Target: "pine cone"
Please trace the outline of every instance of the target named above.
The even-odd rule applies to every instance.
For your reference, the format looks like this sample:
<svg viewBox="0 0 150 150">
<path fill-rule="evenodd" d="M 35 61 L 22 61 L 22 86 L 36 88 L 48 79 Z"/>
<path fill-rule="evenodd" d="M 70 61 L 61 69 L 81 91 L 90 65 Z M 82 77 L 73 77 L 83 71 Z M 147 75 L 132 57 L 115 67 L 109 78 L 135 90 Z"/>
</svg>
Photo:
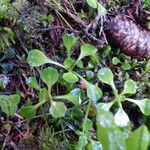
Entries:
<svg viewBox="0 0 150 150">
<path fill-rule="evenodd" d="M 150 57 L 150 31 L 142 28 L 143 27 L 138 26 L 135 22 L 126 17 L 125 15 L 121 14 L 114 17 L 110 17 L 106 24 L 106 33 L 108 37 L 111 41 L 109 42 L 113 42 L 119 47 L 127 54 L 134 57 L 134 58 L 141 59 Z"/>
</svg>

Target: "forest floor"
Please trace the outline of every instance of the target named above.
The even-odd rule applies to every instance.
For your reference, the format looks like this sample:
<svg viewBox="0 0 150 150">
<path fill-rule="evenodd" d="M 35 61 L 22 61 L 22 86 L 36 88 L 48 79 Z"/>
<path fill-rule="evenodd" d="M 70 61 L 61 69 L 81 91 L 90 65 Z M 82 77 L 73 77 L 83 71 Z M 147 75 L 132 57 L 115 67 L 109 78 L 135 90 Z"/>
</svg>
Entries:
<svg viewBox="0 0 150 150">
<path fill-rule="evenodd" d="M 150 51 L 150 4 L 149 0 L 142 1 L 138 0 L 127 1 L 127 0 L 65 0 L 0 0 L 0 149 L 5 150 L 92 150 L 148 150 L 150 147 Z"/>
</svg>

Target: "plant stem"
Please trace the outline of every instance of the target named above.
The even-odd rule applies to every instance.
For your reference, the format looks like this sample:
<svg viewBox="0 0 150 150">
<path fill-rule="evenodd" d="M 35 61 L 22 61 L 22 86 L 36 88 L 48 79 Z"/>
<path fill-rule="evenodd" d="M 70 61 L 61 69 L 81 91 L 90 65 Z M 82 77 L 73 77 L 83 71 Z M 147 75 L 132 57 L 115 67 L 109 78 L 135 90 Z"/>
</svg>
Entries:
<svg viewBox="0 0 150 150">
<path fill-rule="evenodd" d="M 53 99 L 65 99 L 65 95 L 60 95 L 58 96 L 53 96 Z"/>
<path fill-rule="evenodd" d="M 118 90 L 117 90 L 115 85 L 114 82 L 109 83 L 111 84 L 112 89 L 115 96 L 116 97 L 118 97 Z"/>
<path fill-rule="evenodd" d="M 86 114 L 84 119 L 82 132 L 84 133 L 85 131 L 86 121 L 87 121 L 90 108 L 91 104 L 91 100 L 90 99 L 86 110 Z"/>
<path fill-rule="evenodd" d="M 49 60 L 49 63 L 55 65 L 56 65 L 68 71 L 68 69 L 66 67 L 59 63 L 51 60 Z"/>
<path fill-rule="evenodd" d="M 88 81 L 81 76 L 81 75 L 76 72 L 72 71 L 74 74 L 75 74 L 82 80 L 87 84 L 88 84 Z"/>
<path fill-rule="evenodd" d="M 72 71 L 73 69 L 77 64 L 79 61 L 80 59 L 81 61 L 80 57 L 80 55 L 78 58 L 71 68 Z"/>
<path fill-rule="evenodd" d="M 43 101 L 41 102 L 40 102 L 35 105 L 36 109 L 38 108 L 46 102 L 47 101 Z"/>
<path fill-rule="evenodd" d="M 135 99 L 127 98 L 126 99 L 128 101 L 133 102 L 137 101 Z"/>
<path fill-rule="evenodd" d="M 42 117 L 48 116 L 52 114 L 49 113 L 45 113 L 47 114 L 43 114 L 35 116 L 32 118 L 23 120 L 23 121 L 20 122 L 23 123 L 24 123 L 28 121 Z M 15 125 L 16 125 L 16 124 L 15 123 Z"/>
<path fill-rule="evenodd" d="M 52 98 L 51 91 L 51 86 L 48 86 L 48 95 L 50 103 L 52 102 Z"/>
<path fill-rule="evenodd" d="M 121 95 L 119 95 L 117 94 L 115 99 L 117 102 L 120 109 L 123 110 L 121 102 L 121 99 L 119 99 L 123 96 Z"/>
</svg>

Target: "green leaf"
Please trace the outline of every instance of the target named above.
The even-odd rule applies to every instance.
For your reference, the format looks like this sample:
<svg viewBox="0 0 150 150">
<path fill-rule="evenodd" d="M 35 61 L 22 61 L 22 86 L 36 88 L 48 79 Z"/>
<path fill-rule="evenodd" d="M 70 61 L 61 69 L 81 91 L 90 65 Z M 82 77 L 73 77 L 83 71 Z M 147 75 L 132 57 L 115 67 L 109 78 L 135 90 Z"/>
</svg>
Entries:
<svg viewBox="0 0 150 150">
<path fill-rule="evenodd" d="M 73 47 L 74 46 L 75 46 L 77 39 L 75 36 L 68 34 L 67 34 L 63 36 L 63 43 L 67 50 L 67 56 L 70 57 L 71 51 L 71 50 Z"/>
<path fill-rule="evenodd" d="M 96 124 L 97 122 L 97 132 L 98 138 L 102 145 L 104 150 L 126 150 L 125 143 L 124 139 L 123 134 L 120 130 L 116 125 L 114 121 L 114 119 L 112 113 L 108 112 L 109 111 L 99 110 L 98 112 L 97 119 Z"/>
<path fill-rule="evenodd" d="M 47 86 L 51 88 L 58 80 L 59 79 L 59 75 L 57 70 L 51 67 L 47 67 L 49 68 L 44 69 L 40 76 L 41 76 L 41 77 L 44 83 L 45 82 L 47 85 Z"/>
<path fill-rule="evenodd" d="M 51 106 L 49 112 L 50 110 L 51 115 L 55 118 L 57 118 L 64 117 L 67 110 L 67 108 L 63 102 L 52 102 Z"/>
<path fill-rule="evenodd" d="M 81 52 L 78 60 L 80 60 L 85 57 L 87 56 L 91 56 L 95 55 L 97 51 L 98 51 L 96 47 L 90 44 L 85 44 L 81 46 Z"/>
<path fill-rule="evenodd" d="M 99 141 L 90 140 L 90 143 L 86 146 L 86 150 L 103 150 L 102 145 Z"/>
<path fill-rule="evenodd" d="M 130 136 L 126 139 L 125 143 L 126 141 L 126 144 L 127 150 L 148 150 L 149 145 L 150 141 L 150 134 L 146 126 L 144 126 L 144 125 L 140 127 L 130 134 Z"/>
<path fill-rule="evenodd" d="M 73 73 L 70 71 L 68 72 L 63 74 L 63 79 L 70 83 L 74 83 L 78 81 L 78 77 Z"/>
<path fill-rule="evenodd" d="M 92 130 L 93 124 L 93 123 L 90 119 L 86 119 L 86 121 L 82 123 L 82 129 L 86 129 L 83 131 L 88 132 L 91 128 Z"/>
<path fill-rule="evenodd" d="M 81 90 L 78 88 L 73 89 L 70 93 L 69 93 L 65 95 L 57 96 L 52 97 L 55 99 L 63 99 L 67 100 L 75 105 L 77 105 L 81 104 L 81 100 L 80 96 L 81 94 Z"/>
<path fill-rule="evenodd" d="M 64 66 L 70 69 L 73 65 L 75 62 L 76 61 L 71 58 L 66 58 L 64 62 Z"/>
<path fill-rule="evenodd" d="M 80 60 L 77 61 L 77 66 L 82 69 L 84 68 L 83 62 Z"/>
<path fill-rule="evenodd" d="M 150 114 L 150 99 L 144 98 L 146 99 L 141 100 L 137 100 L 127 99 L 127 100 L 136 104 L 136 106 L 137 104 L 143 114 L 147 116 L 149 116 Z"/>
<path fill-rule="evenodd" d="M 97 102 L 101 97 L 102 99 L 103 94 L 101 90 L 98 86 L 88 83 L 87 88 L 87 95 L 94 103 L 98 103 Z"/>
<path fill-rule="evenodd" d="M 79 136 L 78 146 L 77 150 L 83 150 L 86 145 L 88 142 L 86 135 L 83 134 Z"/>
<path fill-rule="evenodd" d="M 79 88 L 75 88 L 77 89 L 72 90 L 69 94 L 65 95 L 65 99 L 66 99 L 71 102 L 75 105 L 77 105 L 81 104 L 81 97 L 80 99 L 81 94 L 81 90 Z"/>
<path fill-rule="evenodd" d="M 25 106 L 21 108 L 19 114 L 24 117 L 28 119 L 30 119 L 34 117 L 35 115 L 36 117 L 36 110 L 47 101 L 42 101 L 40 102 L 35 105 Z"/>
<path fill-rule="evenodd" d="M 120 64 L 121 62 L 117 57 L 113 57 L 112 62 L 114 65 Z"/>
<path fill-rule="evenodd" d="M 100 81 L 104 83 L 108 84 L 114 89 L 116 89 L 114 83 L 113 79 L 114 79 L 112 71 L 108 68 L 104 67 L 105 68 L 101 68 L 98 72 L 97 76 Z"/>
<path fill-rule="evenodd" d="M 138 86 L 137 88 L 136 82 L 130 79 L 126 81 L 125 81 L 123 93 L 121 94 L 135 94 L 137 90 Z"/>
<path fill-rule="evenodd" d="M 147 23 L 147 27 L 150 31 L 150 22 Z"/>
<path fill-rule="evenodd" d="M 89 70 L 87 70 L 86 73 L 87 78 L 90 79 L 94 78 L 94 74 L 93 71 Z"/>
<path fill-rule="evenodd" d="M 125 70 L 130 70 L 131 69 L 131 65 L 129 64 L 123 63 L 121 66 L 122 69 Z"/>
<path fill-rule="evenodd" d="M 89 6 L 95 9 L 96 9 L 98 5 L 98 1 L 96 0 L 86 0 Z"/>
<path fill-rule="evenodd" d="M 129 123 L 129 121 L 130 121 L 128 116 L 123 109 L 119 108 L 117 112 L 114 116 L 114 120 L 117 126 L 122 127 L 127 127 Z"/>
<path fill-rule="evenodd" d="M 104 16 L 107 14 L 107 11 L 105 7 L 100 3 L 98 3 L 98 9 L 97 7 L 98 13 L 99 15 Z"/>
<path fill-rule="evenodd" d="M 48 94 L 47 89 L 46 88 L 42 88 L 39 93 L 38 98 L 39 96 L 39 101 L 42 102 L 47 100 Z"/>
<path fill-rule="evenodd" d="M 28 54 L 27 62 L 31 65 L 30 66 L 34 67 L 38 67 L 47 63 L 49 63 L 49 58 L 42 52 L 36 49 L 35 50 L 31 50 Z"/>
<path fill-rule="evenodd" d="M 98 103 L 96 106 L 97 110 L 102 110 L 109 111 L 112 106 L 115 102 L 116 101 L 110 101 L 112 102 L 104 103 Z"/>
<path fill-rule="evenodd" d="M 86 149 L 87 150 L 103 150 L 102 144 L 98 141 L 95 141 L 91 139 L 89 144 L 87 144 Z"/>
<path fill-rule="evenodd" d="M 103 50 L 102 57 L 104 58 L 110 55 L 111 50 L 111 46 L 109 45 L 108 45 L 104 47 Z"/>
<path fill-rule="evenodd" d="M 28 54 L 27 61 L 30 65 L 30 66 L 34 67 L 38 67 L 47 63 L 53 64 L 63 68 L 66 69 L 65 67 L 57 62 L 54 61 L 50 59 L 42 52 L 36 49 L 35 50 L 31 50 Z"/>
<path fill-rule="evenodd" d="M 145 66 L 145 72 L 146 72 L 150 71 L 150 58 L 147 62 L 147 64 Z"/>
<path fill-rule="evenodd" d="M 38 109 L 34 106 L 24 106 L 26 107 L 22 107 L 19 113 L 19 114 L 25 118 L 29 119 L 33 118 L 36 114 L 36 109 Z"/>
<path fill-rule="evenodd" d="M 0 95 L 0 104 L 2 111 L 6 113 L 7 115 L 12 116 L 16 113 L 18 104 L 19 104 L 20 100 L 20 95 L 19 94 L 16 94 L 12 95 L 8 95 L 10 96 L 6 95 Z"/>
<path fill-rule="evenodd" d="M 40 88 L 37 81 L 35 77 L 29 77 L 26 82 L 26 83 L 28 86 L 37 90 L 41 89 Z"/>
</svg>

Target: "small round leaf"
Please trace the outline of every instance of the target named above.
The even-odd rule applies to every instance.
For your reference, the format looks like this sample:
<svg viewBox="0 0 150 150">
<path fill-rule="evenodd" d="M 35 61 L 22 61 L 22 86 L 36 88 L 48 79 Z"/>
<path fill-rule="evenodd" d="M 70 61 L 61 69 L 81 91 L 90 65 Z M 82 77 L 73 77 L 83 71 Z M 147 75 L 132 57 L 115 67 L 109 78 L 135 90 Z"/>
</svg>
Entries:
<svg viewBox="0 0 150 150">
<path fill-rule="evenodd" d="M 67 108 L 63 102 L 52 102 L 52 104 L 49 111 L 50 111 L 51 115 L 55 118 L 57 118 L 64 117 L 67 110 Z"/>
<path fill-rule="evenodd" d="M 138 106 L 143 114 L 147 116 L 149 116 L 150 114 L 150 99 L 145 98 L 145 99 L 140 100 L 128 99 L 126 100 L 134 103 L 137 105 L 138 105 Z"/>
<path fill-rule="evenodd" d="M 86 121 L 84 123 L 83 121 L 82 128 L 86 129 L 85 130 L 85 132 L 88 132 L 91 128 L 92 130 L 93 124 L 93 123 L 90 119 L 86 119 Z"/>
<path fill-rule="evenodd" d="M 100 3 L 98 3 L 98 14 L 102 16 L 105 16 L 107 13 L 107 9 Z"/>
<path fill-rule="evenodd" d="M 113 57 L 112 61 L 113 65 L 117 65 L 118 64 L 122 62 L 118 59 L 120 58 L 114 57 Z"/>
<path fill-rule="evenodd" d="M 80 61 L 83 57 L 89 56 L 92 56 L 96 54 L 97 50 L 98 51 L 96 47 L 90 44 L 85 44 L 81 46 L 81 52 L 79 58 Z"/>
<path fill-rule="evenodd" d="M 44 69 L 42 73 L 41 72 L 41 77 L 44 83 L 45 82 L 49 88 L 50 87 L 51 87 L 58 81 L 59 75 L 57 70 L 51 67 Z"/>
<path fill-rule="evenodd" d="M 137 90 L 138 86 L 137 88 L 136 82 L 132 81 L 134 80 L 128 79 L 130 80 L 125 81 L 124 87 L 123 94 L 135 94 Z"/>
<path fill-rule="evenodd" d="M 114 120 L 117 126 L 122 127 L 127 127 L 129 123 L 129 120 L 130 122 L 128 115 L 124 112 L 125 111 L 119 108 L 117 112 L 114 116 Z"/>
<path fill-rule="evenodd" d="M 37 90 L 39 90 L 39 86 L 37 81 L 35 77 L 29 77 L 26 82 L 28 86 Z"/>
<path fill-rule="evenodd" d="M 73 89 L 70 93 L 69 93 L 65 95 L 57 96 L 52 97 L 55 99 L 63 99 L 67 100 L 75 105 L 77 105 L 81 104 L 81 100 L 80 96 L 81 94 L 81 90 L 78 88 Z"/>
<path fill-rule="evenodd" d="M 113 79 L 114 78 L 113 75 L 112 71 L 108 68 L 104 67 L 105 68 L 101 68 L 98 72 L 97 76 L 100 81 L 107 84 L 111 85 L 114 89 L 115 87 Z"/>
<path fill-rule="evenodd" d="M 97 86 L 89 83 L 87 89 L 87 95 L 92 101 L 96 103 L 101 97 L 102 99 L 103 94 L 100 88 Z"/>
<path fill-rule="evenodd" d="M 75 62 L 72 58 L 66 58 L 64 62 L 64 66 L 70 69 L 73 65 Z"/>
<path fill-rule="evenodd" d="M 74 83 L 78 81 L 78 77 L 73 73 L 71 71 L 63 74 L 63 79 L 70 83 Z"/>
<path fill-rule="evenodd" d="M 67 56 L 70 57 L 71 49 L 76 43 L 77 39 L 75 36 L 68 34 L 67 34 L 63 36 L 63 43 L 67 50 Z"/>
<path fill-rule="evenodd" d="M 20 115 L 28 119 L 29 119 L 33 118 L 36 114 L 36 109 L 38 109 L 34 106 L 24 106 L 26 107 L 22 107 L 19 113 L 20 113 Z"/>
<path fill-rule="evenodd" d="M 31 50 L 28 55 L 27 61 L 30 65 L 30 66 L 34 67 L 38 67 L 45 64 L 49 62 L 49 58 L 42 52 L 36 49 L 35 50 Z"/>
<path fill-rule="evenodd" d="M 97 0 L 86 0 L 89 6 L 95 9 L 97 8 L 98 2 Z"/>
<path fill-rule="evenodd" d="M 87 78 L 90 79 L 94 78 L 94 74 L 93 71 L 89 70 L 87 70 L 86 73 Z"/>
<path fill-rule="evenodd" d="M 122 69 L 125 70 L 130 70 L 131 69 L 131 65 L 129 64 L 123 63 L 121 66 Z"/>
</svg>

